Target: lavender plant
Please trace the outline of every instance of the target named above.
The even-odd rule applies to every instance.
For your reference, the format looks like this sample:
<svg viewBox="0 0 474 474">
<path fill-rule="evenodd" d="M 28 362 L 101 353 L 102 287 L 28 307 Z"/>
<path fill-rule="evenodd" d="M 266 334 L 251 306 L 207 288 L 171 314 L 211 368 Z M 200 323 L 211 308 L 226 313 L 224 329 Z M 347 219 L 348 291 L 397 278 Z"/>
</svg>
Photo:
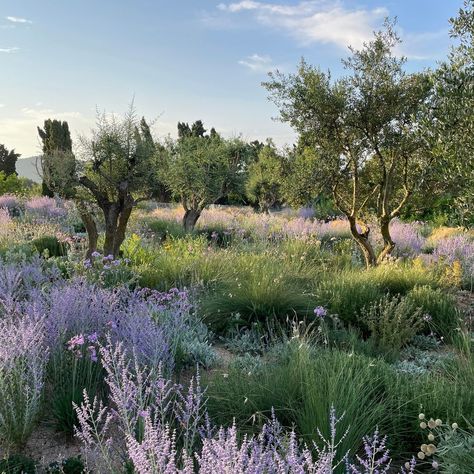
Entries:
<svg viewBox="0 0 474 474">
<path fill-rule="evenodd" d="M 462 273 L 460 277 L 461 279 L 460 283 L 468 289 L 472 289 L 474 284 L 474 241 L 470 239 L 465 235 L 457 235 L 445 238 L 438 241 L 433 253 L 434 260 L 441 264 L 452 265 L 460 264 Z"/>
<path fill-rule="evenodd" d="M 66 216 L 67 212 L 63 205 L 62 201 L 44 196 L 35 197 L 25 202 L 25 212 L 26 216 L 34 221 L 43 222 L 45 221 L 56 220 Z"/>
<path fill-rule="evenodd" d="M 319 431 L 320 443 L 315 443 L 310 447 L 299 444 L 296 432 L 285 433 L 273 414 L 270 421 L 264 425 L 256 436 L 240 438 L 235 422 L 229 429 L 221 427 L 216 434 L 206 416 L 205 396 L 200 386 L 199 377 L 192 381 L 187 392 L 153 369 L 140 367 L 136 358 L 128 356 L 121 344 L 113 345 L 109 344 L 100 349 L 110 391 L 110 409 L 103 405 L 96 399 L 92 402 L 85 393 L 83 403 L 76 407 L 79 423 L 76 434 L 83 444 L 86 456 L 95 457 L 103 465 L 116 470 L 123 466 L 127 458 L 132 462 L 134 471 L 138 474 L 178 473 L 189 474 L 196 472 L 208 474 L 219 472 L 252 474 L 257 473 L 296 473 L 333 474 L 346 465 L 349 474 L 385 473 L 392 462 L 385 447 L 385 438 L 380 439 L 377 431 L 372 437 L 364 437 L 365 455 L 357 457 L 356 463 L 347 463 L 347 453 L 337 453 L 347 432 L 338 437 L 337 426 L 342 417 L 337 417 L 333 407 L 330 412 L 330 437 L 326 440 Z M 111 427 L 115 422 L 119 428 L 121 440 L 113 439 Z M 412 473 L 415 465 L 413 460 L 408 470 L 401 473 Z M 123 451 L 120 457 L 116 451 L 119 446 Z"/>
<path fill-rule="evenodd" d="M 110 408 L 103 407 L 97 397 L 91 402 L 88 394 L 84 394 L 84 402 L 79 406 L 74 404 L 80 425 L 76 429 L 76 435 L 84 444 L 86 457 L 99 457 L 102 464 L 112 467 L 117 457 L 124 457 L 127 447 L 123 444 L 114 444 L 108 430 L 112 421 L 118 426 L 122 438 L 133 452 L 149 436 L 155 436 L 155 426 L 171 426 L 174 431 L 172 444 L 177 443 L 183 451 L 190 454 L 200 440 L 200 434 L 205 427 L 205 394 L 201 388 L 199 375 L 190 382 L 187 392 L 163 376 L 161 367 L 153 368 L 141 367 L 136 356 L 131 356 L 120 343 L 113 345 L 109 339 L 108 343 L 100 349 L 101 360 L 106 374 L 106 381 L 110 395 Z"/>
<path fill-rule="evenodd" d="M 48 357 L 48 352 L 44 335 L 44 327 L 43 320 L 24 317 L 0 318 L 0 440 L 8 446 L 15 445 L 20 446 L 26 442 L 33 428 L 39 412 L 43 391 L 46 365 Z"/>
</svg>

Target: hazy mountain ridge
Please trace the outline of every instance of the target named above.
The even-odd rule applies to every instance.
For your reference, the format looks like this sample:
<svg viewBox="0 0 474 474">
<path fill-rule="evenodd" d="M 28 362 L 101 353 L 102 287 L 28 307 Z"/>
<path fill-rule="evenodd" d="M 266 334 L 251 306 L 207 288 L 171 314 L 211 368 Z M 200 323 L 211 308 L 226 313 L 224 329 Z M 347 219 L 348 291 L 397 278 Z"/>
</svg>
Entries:
<svg viewBox="0 0 474 474">
<path fill-rule="evenodd" d="M 34 157 L 23 158 L 19 158 L 16 164 L 16 171 L 20 177 L 24 177 L 36 182 L 41 182 L 42 180 L 37 170 L 36 164 L 39 157 L 33 156 Z"/>
</svg>

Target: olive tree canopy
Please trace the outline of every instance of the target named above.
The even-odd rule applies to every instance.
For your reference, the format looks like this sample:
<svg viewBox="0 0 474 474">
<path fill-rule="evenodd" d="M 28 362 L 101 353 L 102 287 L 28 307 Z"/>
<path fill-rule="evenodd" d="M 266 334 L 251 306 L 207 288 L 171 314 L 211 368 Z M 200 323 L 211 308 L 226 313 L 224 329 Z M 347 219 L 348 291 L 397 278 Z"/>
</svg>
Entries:
<svg viewBox="0 0 474 474">
<path fill-rule="evenodd" d="M 317 160 L 312 162 L 311 172 L 315 179 L 313 185 L 317 191 L 327 190 L 331 193 L 338 208 L 347 217 L 353 237 L 360 247 L 368 267 L 375 265 L 386 257 L 395 246 L 389 231 L 390 221 L 398 215 L 412 195 L 421 189 L 429 173 L 433 156 L 425 152 L 425 143 L 418 131 L 422 106 L 429 97 L 430 83 L 428 74 L 407 74 L 403 67 L 405 60 L 395 55 L 394 50 L 400 41 L 391 23 L 387 21 L 384 30 L 376 33 L 374 39 L 358 50 L 351 49 L 352 54 L 344 63 L 348 75 L 334 81 L 331 75 L 302 61 L 296 74 L 273 73 L 264 85 L 270 93 L 270 97 L 279 107 L 281 120 L 289 123 L 299 134 L 302 147 L 309 148 Z M 371 228 L 365 216 L 369 209 L 376 214 L 384 245 L 378 256 L 369 238 Z"/>
</svg>

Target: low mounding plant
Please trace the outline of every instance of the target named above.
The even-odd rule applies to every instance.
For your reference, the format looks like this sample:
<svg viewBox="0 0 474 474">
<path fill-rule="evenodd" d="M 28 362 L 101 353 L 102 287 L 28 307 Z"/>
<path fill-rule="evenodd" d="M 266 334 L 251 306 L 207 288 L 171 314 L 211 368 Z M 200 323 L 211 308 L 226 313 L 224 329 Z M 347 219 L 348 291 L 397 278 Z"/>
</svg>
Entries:
<svg viewBox="0 0 474 474">
<path fill-rule="evenodd" d="M 0 319 L 0 440 L 8 446 L 22 446 L 27 440 L 33 428 L 40 410 L 44 384 L 45 368 L 48 355 L 48 351 L 45 342 L 43 321 L 22 317 L 16 318 L 12 317 Z"/>
<path fill-rule="evenodd" d="M 0 196 L 0 209 L 5 209 L 11 217 L 16 217 L 21 214 L 23 205 L 19 198 L 13 194 L 4 194 Z"/>
<path fill-rule="evenodd" d="M 407 297 L 393 296 L 386 295 L 378 301 L 363 309 L 360 316 L 360 322 L 368 328 L 371 336 L 376 343 L 381 349 L 390 353 L 396 353 L 411 340 L 414 336 L 420 332 L 424 325 L 431 320 L 431 316 L 423 314 L 422 308 L 416 307 L 412 301 Z"/>
<path fill-rule="evenodd" d="M 137 276 L 129 266 L 130 261 L 126 259 L 115 258 L 111 255 L 105 256 L 96 251 L 92 253 L 90 258 L 84 261 L 81 268 L 78 273 L 83 274 L 88 281 L 95 284 L 100 284 L 102 287 L 111 288 L 124 286 L 131 287 L 135 286 Z"/>
<path fill-rule="evenodd" d="M 84 465 L 80 457 L 71 457 L 64 460 L 51 463 L 46 469 L 46 474 L 82 474 L 87 472 Z"/>
<path fill-rule="evenodd" d="M 440 336 L 448 338 L 452 335 L 454 330 L 460 325 L 462 317 L 457 307 L 453 296 L 442 289 L 434 289 L 427 285 L 423 286 L 417 286 L 407 293 L 408 299 L 412 301 L 415 306 L 423 309 L 424 314 L 429 315 L 430 319 L 429 324 L 430 328 Z"/>
</svg>

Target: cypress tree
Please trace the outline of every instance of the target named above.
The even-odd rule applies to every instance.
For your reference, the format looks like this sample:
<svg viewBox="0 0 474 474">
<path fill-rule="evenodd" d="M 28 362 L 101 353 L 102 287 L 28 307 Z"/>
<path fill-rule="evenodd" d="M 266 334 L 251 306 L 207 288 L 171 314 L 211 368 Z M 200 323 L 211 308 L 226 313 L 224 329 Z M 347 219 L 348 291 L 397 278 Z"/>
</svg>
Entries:
<svg viewBox="0 0 474 474">
<path fill-rule="evenodd" d="M 17 159 L 22 155 L 15 153 L 15 149 L 9 150 L 2 144 L 0 144 L 0 172 L 4 172 L 5 176 L 9 176 L 13 174 L 17 175 L 16 169 L 16 165 Z"/>
<path fill-rule="evenodd" d="M 49 154 L 57 151 L 68 152 L 72 152 L 72 142 L 68 124 L 66 121 L 63 121 L 47 119 L 44 123 L 44 128 L 42 129 L 38 126 L 38 132 L 43 144 L 42 148 L 43 154 Z M 53 191 L 48 186 L 43 179 L 42 190 L 43 195 L 53 197 L 54 195 Z"/>
</svg>

